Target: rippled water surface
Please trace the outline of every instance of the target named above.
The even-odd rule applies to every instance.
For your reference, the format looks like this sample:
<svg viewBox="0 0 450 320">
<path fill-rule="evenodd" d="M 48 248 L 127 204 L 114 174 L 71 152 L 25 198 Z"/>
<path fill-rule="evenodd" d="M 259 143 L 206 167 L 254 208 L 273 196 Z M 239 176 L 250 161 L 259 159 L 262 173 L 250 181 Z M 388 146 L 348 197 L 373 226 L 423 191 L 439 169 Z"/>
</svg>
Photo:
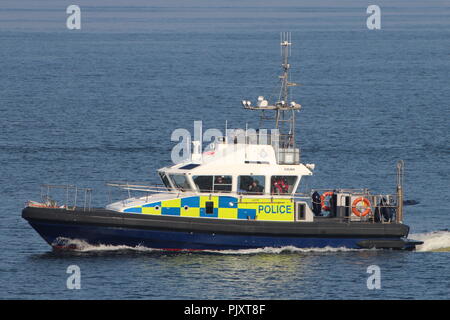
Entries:
<svg viewBox="0 0 450 320">
<path fill-rule="evenodd" d="M 59 1 L 34 2 L 6 0 L 0 6 L 0 196 L 2 201 L 0 232 L 2 247 L 0 259 L 0 298 L 89 299 L 325 299 L 448 299 L 450 290 L 449 177 L 449 138 L 450 10 L 447 2 L 378 1 L 382 11 L 382 29 L 374 32 L 366 28 L 366 5 L 353 1 L 304 3 L 300 1 L 256 2 L 152 1 L 78 1 L 82 11 L 82 30 L 70 31 L 65 28 L 66 4 Z M 393 192 L 395 188 L 395 163 L 402 158 L 406 163 L 405 198 L 420 201 L 418 205 L 405 207 L 405 222 L 412 228 L 410 237 L 426 242 L 415 252 L 333 249 L 268 248 L 255 250 L 196 253 L 169 253 L 143 248 L 81 246 L 77 252 L 53 252 L 20 216 L 24 203 L 30 199 L 39 200 L 40 183 L 65 184 L 94 187 L 93 205 L 103 206 L 109 201 L 104 182 L 114 180 L 158 182 L 155 170 L 170 164 L 171 132 L 177 128 L 193 129 L 193 120 L 202 120 L 205 128 L 224 128 L 226 119 L 229 127 L 257 126 L 256 116 L 241 107 L 240 100 L 255 100 L 257 96 L 275 97 L 280 66 L 279 31 L 292 31 L 292 79 L 302 84 L 293 90 L 293 97 L 304 106 L 298 116 L 297 136 L 302 149 L 302 162 L 317 164 L 313 187 L 367 187 L 377 192 Z M 82 290 L 67 290 L 68 265 L 79 265 L 82 276 Z M 366 284 L 369 265 L 379 265 L 381 272 L 381 290 L 368 290 Z"/>
</svg>

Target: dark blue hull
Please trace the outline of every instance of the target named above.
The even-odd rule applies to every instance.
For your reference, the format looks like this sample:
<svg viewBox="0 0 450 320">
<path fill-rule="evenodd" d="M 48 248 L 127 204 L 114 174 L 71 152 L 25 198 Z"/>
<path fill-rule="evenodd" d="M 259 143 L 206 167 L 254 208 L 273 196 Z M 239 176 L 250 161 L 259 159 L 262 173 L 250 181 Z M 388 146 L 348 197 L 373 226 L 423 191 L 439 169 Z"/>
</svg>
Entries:
<svg viewBox="0 0 450 320">
<path fill-rule="evenodd" d="M 151 248 L 177 250 L 232 250 L 271 247 L 281 247 L 292 246 L 298 248 L 322 248 L 326 247 L 341 248 L 362 249 L 358 243 L 367 239 L 361 238 L 329 238 L 311 237 L 307 238 L 303 237 L 280 237 L 218 234 L 149 230 L 127 229 L 128 228 L 70 225 L 55 225 L 50 223 L 36 222 L 32 222 L 32 227 L 44 238 L 46 242 L 53 246 L 58 247 L 66 243 L 61 239 L 73 239 L 82 240 L 92 245 L 123 245 L 131 247 L 141 246 Z M 377 240 L 399 240 L 394 238 L 389 239 L 386 238 Z"/>
<path fill-rule="evenodd" d="M 409 230 L 407 226 L 400 224 L 348 223 L 326 220 L 315 222 L 273 222 L 249 220 L 242 221 L 232 220 L 142 215 L 144 214 L 125 214 L 102 209 L 86 212 L 61 209 L 25 208 L 22 215 L 47 243 L 53 246 L 60 246 L 67 243 L 66 239 L 81 240 L 91 245 L 106 245 L 135 247 L 140 246 L 158 249 L 181 250 L 233 250 L 272 247 L 321 248 L 327 247 L 338 248 L 344 247 L 353 249 L 374 248 L 413 249 L 417 243 L 405 240 Z"/>
</svg>

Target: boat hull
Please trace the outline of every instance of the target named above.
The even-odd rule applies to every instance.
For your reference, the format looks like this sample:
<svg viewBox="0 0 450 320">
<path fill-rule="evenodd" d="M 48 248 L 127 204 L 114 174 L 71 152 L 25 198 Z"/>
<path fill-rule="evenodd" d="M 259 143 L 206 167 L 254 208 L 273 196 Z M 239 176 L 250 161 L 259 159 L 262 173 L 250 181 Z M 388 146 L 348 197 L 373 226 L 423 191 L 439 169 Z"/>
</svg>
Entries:
<svg viewBox="0 0 450 320">
<path fill-rule="evenodd" d="M 22 215 L 47 243 L 53 246 L 61 246 L 61 239 L 75 239 L 84 241 L 92 245 L 123 245 L 132 247 L 141 246 L 150 248 L 176 250 L 233 250 L 272 247 L 322 248 L 326 247 L 339 248 L 343 247 L 353 249 L 374 248 L 413 249 L 418 243 L 406 240 L 409 230 L 408 226 L 401 224 L 382 224 L 357 222 L 345 223 L 323 219 L 317 222 L 281 222 L 248 220 L 242 221 L 218 219 L 159 216 L 123 213 L 102 209 L 93 209 L 89 212 L 73 210 L 28 207 L 24 209 Z"/>
</svg>

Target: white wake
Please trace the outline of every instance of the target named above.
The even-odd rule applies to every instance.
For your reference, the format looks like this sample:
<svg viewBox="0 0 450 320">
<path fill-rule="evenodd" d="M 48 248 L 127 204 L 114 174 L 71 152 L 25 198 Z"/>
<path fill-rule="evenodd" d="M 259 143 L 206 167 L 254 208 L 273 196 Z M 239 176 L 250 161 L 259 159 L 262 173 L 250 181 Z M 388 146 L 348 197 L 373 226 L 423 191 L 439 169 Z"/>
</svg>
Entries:
<svg viewBox="0 0 450 320">
<path fill-rule="evenodd" d="M 321 248 L 316 247 L 306 248 L 299 248 L 292 246 L 287 246 L 283 247 L 269 247 L 250 249 L 223 250 L 207 250 L 203 252 L 233 255 L 250 254 L 269 254 L 292 253 L 298 253 L 319 252 L 323 253 L 328 252 L 336 252 L 357 251 L 361 251 L 361 249 L 355 249 L 343 247 L 329 247 L 329 246 Z"/>
<path fill-rule="evenodd" d="M 361 251 L 361 249 L 352 249 L 344 247 L 339 247 L 309 248 L 299 248 L 292 246 L 287 246 L 283 247 L 269 247 L 250 249 L 215 250 L 202 250 L 198 251 L 194 250 L 178 250 L 175 252 L 197 252 L 221 254 L 231 255 L 252 254 L 269 254 L 292 253 L 323 252 L 334 252 L 357 251 Z M 58 248 L 66 248 L 76 252 L 91 252 L 114 251 L 126 251 L 149 252 L 167 252 L 163 249 L 157 249 L 140 246 L 133 247 L 124 245 L 107 245 L 103 244 L 93 245 L 78 239 L 58 238 L 54 245 Z"/>
<path fill-rule="evenodd" d="M 330 252 L 345 252 L 367 250 L 377 250 L 375 249 L 352 249 L 344 247 L 340 247 L 308 248 L 299 248 L 292 246 L 287 246 L 283 247 L 270 247 L 250 249 L 220 250 L 202 250 L 198 252 L 232 255 L 253 254 L 269 254 L 292 253 L 300 253 L 317 252 L 321 253 Z M 159 249 L 155 249 L 142 246 L 137 246 L 133 247 L 124 245 L 108 245 L 102 244 L 96 245 L 92 245 L 82 240 L 58 238 L 58 245 L 62 244 L 64 248 L 65 246 L 76 252 L 90 252 L 113 251 L 125 251 L 148 252 L 164 252 L 167 250 Z M 450 251 L 450 231 L 432 231 L 434 232 L 411 234 L 407 238 L 422 241 L 425 243 L 416 247 L 416 251 L 420 252 L 441 251 Z M 179 252 L 197 252 L 199 251 L 181 250 Z"/>
<path fill-rule="evenodd" d="M 102 244 L 94 245 L 90 244 L 83 240 L 75 239 L 61 238 L 60 236 L 54 244 L 59 248 L 69 249 L 76 252 L 85 252 L 118 251 L 140 251 L 145 252 L 162 251 L 159 249 L 155 249 L 142 246 L 137 246 L 133 247 L 124 245 L 110 245 Z"/>
<path fill-rule="evenodd" d="M 424 233 L 410 234 L 408 238 L 425 242 L 423 244 L 416 247 L 416 251 L 422 252 L 435 251 L 450 251 L 450 231 L 434 231 L 432 232 Z"/>
</svg>

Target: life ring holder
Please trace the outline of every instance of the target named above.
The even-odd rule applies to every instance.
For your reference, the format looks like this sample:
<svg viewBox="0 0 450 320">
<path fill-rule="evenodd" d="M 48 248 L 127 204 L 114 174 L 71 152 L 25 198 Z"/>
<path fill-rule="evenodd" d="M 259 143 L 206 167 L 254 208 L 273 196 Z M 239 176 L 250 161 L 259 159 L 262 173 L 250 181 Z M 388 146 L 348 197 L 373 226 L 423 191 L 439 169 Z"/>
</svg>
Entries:
<svg viewBox="0 0 450 320">
<path fill-rule="evenodd" d="M 371 205 L 370 201 L 366 198 L 362 197 L 358 197 L 360 198 L 355 199 L 352 204 L 352 211 L 355 215 L 359 217 L 363 217 L 370 213 L 371 211 Z M 367 208 L 366 209 L 366 210 L 362 212 L 357 209 L 356 207 L 358 203 L 363 202 Z"/>
<path fill-rule="evenodd" d="M 320 197 L 321 201 L 321 206 L 324 211 L 330 211 L 331 209 L 330 207 L 325 205 L 325 200 L 327 196 L 328 196 L 332 197 L 334 194 L 334 192 L 330 191 L 326 191 L 328 192 L 324 192 Z"/>
</svg>

